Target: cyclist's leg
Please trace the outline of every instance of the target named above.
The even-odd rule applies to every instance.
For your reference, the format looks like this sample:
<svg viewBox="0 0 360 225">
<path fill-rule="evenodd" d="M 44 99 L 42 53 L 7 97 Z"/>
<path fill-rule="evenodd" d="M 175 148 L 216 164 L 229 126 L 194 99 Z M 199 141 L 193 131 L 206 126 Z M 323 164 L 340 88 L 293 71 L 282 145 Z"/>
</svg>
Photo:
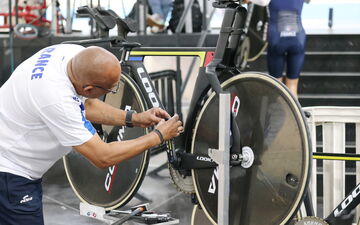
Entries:
<svg viewBox="0 0 360 225">
<path fill-rule="evenodd" d="M 285 81 L 286 86 L 288 87 L 293 94 L 297 97 L 299 76 L 300 76 L 301 70 L 303 66 L 305 54 L 305 48 L 304 50 L 305 42 L 305 35 L 304 31 L 299 33 L 298 34 L 297 36 L 292 38 L 288 38 L 289 45 L 287 49 L 287 75 Z"/>
<path fill-rule="evenodd" d="M 288 87 L 292 94 L 296 97 L 298 96 L 298 83 L 299 79 L 297 78 L 293 79 L 289 79 L 291 78 L 286 77 L 284 82 L 287 87 Z"/>
<path fill-rule="evenodd" d="M 269 31 L 269 43 L 267 53 L 267 65 L 269 74 L 277 79 L 282 82 L 283 80 L 283 71 L 286 59 L 285 51 L 286 47 L 282 41 L 279 40 L 281 40 L 279 32 L 272 26 L 270 26 Z"/>
</svg>

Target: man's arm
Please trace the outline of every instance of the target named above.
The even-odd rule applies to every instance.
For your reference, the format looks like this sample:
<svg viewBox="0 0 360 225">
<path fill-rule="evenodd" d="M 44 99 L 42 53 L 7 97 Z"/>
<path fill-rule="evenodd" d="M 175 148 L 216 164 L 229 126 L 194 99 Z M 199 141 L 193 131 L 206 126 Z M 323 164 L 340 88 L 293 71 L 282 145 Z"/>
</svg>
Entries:
<svg viewBox="0 0 360 225">
<path fill-rule="evenodd" d="M 126 111 L 116 108 L 98 99 L 88 99 L 85 101 L 85 105 L 86 119 L 94 123 L 102 124 L 106 125 L 123 126 L 125 125 L 125 121 Z"/>
<path fill-rule="evenodd" d="M 152 132 L 148 134 L 135 139 L 123 141 L 119 142 L 119 141 L 108 143 L 103 142 L 96 133 L 90 140 L 83 144 L 78 146 L 72 147 L 81 154 L 83 155 L 97 167 L 101 168 L 105 168 L 116 164 L 122 161 L 129 159 L 154 146 L 160 144 L 160 140 L 156 133 Z"/>
<path fill-rule="evenodd" d="M 97 99 L 88 99 L 85 101 L 86 119 L 94 123 L 107 125 L 124 126 L 125 124 L 126 111 L 116 108 Z M 166 118 L 170 118 L 170 115 L 166 111 L 159 108 L 153 108 L 141 113 L 134 113 L 132 116 L 132 122 L 134 126 L 145 127 L 153 126 L 160 122 L 161 119 Z"/>
<path fill-rule="evenodd" d="M 105 168 L 116 164 L 120 162 L 131 158 L 152 147 L 157 145 L 161 143 L 160 137 L 155 131 L 135 139 L 123 141 L 119 141 L 108 143 L 103 142 L 97 134 L 96 134 L 88 141 L 81 145 L 73 146 L 74 149 L 84 156 L 89 160 L 96 166 L 100 168 Z M 157 127 L 161 134 L 164 140 L 168 140 L 179 135 L 183 130 L 182 124 L 177 115 L 176 115 L 167 121 L 162 121 Z"/>
</svg>

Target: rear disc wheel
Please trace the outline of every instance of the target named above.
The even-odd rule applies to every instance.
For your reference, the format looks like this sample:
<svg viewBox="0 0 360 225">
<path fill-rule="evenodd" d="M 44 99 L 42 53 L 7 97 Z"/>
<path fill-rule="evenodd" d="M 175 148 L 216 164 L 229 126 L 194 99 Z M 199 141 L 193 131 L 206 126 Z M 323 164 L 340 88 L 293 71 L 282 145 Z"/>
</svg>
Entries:
<svg viewBox="0 0 360 225">
<path fill-rule="evenodd" d="M 247 169 L 240 166 L 230 166 L 229 225 L 284 225 L 291 219 L 296 212 L 302 200 L 309 177 L 309 171 L 311 155 L 310 146 L 306 123 L 300 106 L 288 91 L 286 87 L 273 78 L 263 74 L 251 73 L 244 73 L 226 80 L 222 85 L 224 91 L 231 92 L 231 111 L 236 114 L 235 120 L 240 130 L 241 145 L 250 147 L 254 153 L 255 160 L 252 166 Z M 195 126 L 191 151 L 195 154 L 208 154 L 208 148 L 218 149 L 219 103 L 218 95 L 212 94 L 202 108 Z M 202 208 L 213 224 L 217 222 L 217 189 L 217 169 L 193 169 L 192 174 L 197 196 Z"/>
</svg>

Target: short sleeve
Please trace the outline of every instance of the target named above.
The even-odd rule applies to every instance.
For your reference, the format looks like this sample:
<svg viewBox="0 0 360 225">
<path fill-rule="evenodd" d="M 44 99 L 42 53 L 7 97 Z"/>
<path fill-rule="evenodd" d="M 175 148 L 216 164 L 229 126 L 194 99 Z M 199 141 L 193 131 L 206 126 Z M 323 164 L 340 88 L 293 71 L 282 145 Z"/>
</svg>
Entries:
<svg viewBox="0 0 360 225">
<path fill-rule="evenodd" d="M 56 137 L 60 143 L 64 146 L 77 146 L 82 144 L 91 139 L 96 132 L 90 121 L 85 118 L 85 111 L 84 104 L 79 98 L 75 97 L 63 97 L 64 99 L 58 103 L 46 106 L 40 109 L 40 116 L 43 121 L 46 125 Z"/>
</svg>

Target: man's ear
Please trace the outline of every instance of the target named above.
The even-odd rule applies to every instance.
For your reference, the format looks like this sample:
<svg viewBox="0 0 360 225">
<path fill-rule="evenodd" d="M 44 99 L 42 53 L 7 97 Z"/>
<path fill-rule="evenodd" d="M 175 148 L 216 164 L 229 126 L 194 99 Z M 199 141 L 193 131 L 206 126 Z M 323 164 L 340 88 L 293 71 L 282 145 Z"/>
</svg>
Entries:
<svg viewBox="0 0 360 225">
<path fill-rule="evenodd" d="M 91 85 L 87 85 L 83 87 L 83 91 L 85 92 L 89 92 L 95 87 Z"/>
</svg>

